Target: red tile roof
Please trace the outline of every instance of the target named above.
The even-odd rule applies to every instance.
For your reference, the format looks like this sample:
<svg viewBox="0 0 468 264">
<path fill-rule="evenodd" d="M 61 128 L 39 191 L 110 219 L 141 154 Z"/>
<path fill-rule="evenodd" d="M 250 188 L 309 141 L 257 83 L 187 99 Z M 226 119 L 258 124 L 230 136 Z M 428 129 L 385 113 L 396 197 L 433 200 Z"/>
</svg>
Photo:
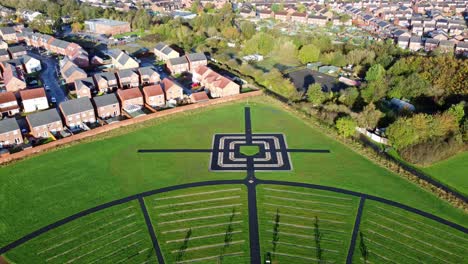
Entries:
<svg viewBox="0 0 468 264">
<path fill-rule="evenodd" d="M 203 92 L 199 92 L 193 93 L 191 95 L 192 99 L 196 102 L 206 101 L 210 99 L 209 98 L 206 93 L 207 92 L 201 91 Z"/>
<path fill-rule="evenodd" d="M 149 97 L 151 96 L 155 96 L 164 94 L 164 92 L 160 84 L 156 84 L 158 85 L 154 85 L 143 87 L 143 91 L 145 95 Z"/>
<path fill-rule="evenodd" d="M 46 94 L 44 88 L 37 88 L 35 89 L 29 89 L 20 91 L 20 95 L 23 101 L 24 100 L 34 99 L 37 98 L 46 97 Z"/>
<path fill-rule="evenodd" d="M 2 92 L 4 93 L 0 93 L 0 104 L 1 104 L 14 101 L 16 102 L 16 98 L 13 92 Z"/>
<path fill-rule="evenodd" d="M 123 90 L 118 90 L 117 93 L 120 99 L 123 101 L 140 97 L 144 97 L 143 96 L 139 88 L 133 88 L 129 89 Z"/>
</svg>

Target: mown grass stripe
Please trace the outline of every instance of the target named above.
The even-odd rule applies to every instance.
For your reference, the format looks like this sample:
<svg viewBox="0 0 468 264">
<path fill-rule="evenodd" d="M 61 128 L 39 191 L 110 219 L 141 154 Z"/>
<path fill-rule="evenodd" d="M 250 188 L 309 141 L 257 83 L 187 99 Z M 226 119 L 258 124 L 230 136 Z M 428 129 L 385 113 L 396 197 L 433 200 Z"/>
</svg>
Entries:
<svg viewBox="0 0 468 264">
<path fill-rule="evenodd" d="M 181 219 L 168 221 L 162 222 L 159 223 L 159 225 L 174 223 L 184 222 L 189 221 L 205 219 L 218 218 L 218 217 L 235 215 L 239 215 L 242 213 L 238 212 L 234 212 L 236 213 L 232 213 L 220 214 L 216 215 L 202 216 L 198 217 Z"/>
<path fill-rule="evenodd" d="M 266 195 L 264 196 L 273 199 L 281 200 L 286 201 L 291 201 L 304 203 L 311 204 L 321 204 L 329 206 L 339 207 L 344 208 L 351 208 L 347 205 L 344 205 L 340 204 L 330 203 L 318 201 L 307 200 L 291 198 L 284 197 L 278 196 Z"/>
<path fill-rule="evenodd" d="M 135 242 L 133 243 L 120 248 L 111 252 L 110 253 L 103 256 L 90 262 L 89 263 L 89 264 L 96 263 L 96 262 L 112 256 L 118 253 L 123 250 L 135 245 L 139 244 L 142 240 L 142 239 Z M 127 257 L 126 259 L 128 259 Z M 119 263 L 118 261 L 117 263 Z"/>
<path fill-rule="evenodd" d="M 308 220 L 315 221 L 313 218 L 309 217 L 294 215 L 283 213 L 281 212 L 279 213 L 280 217 L 284 216 L 292 218 L 303 219 Z M 338 224 L 346 224 L 346 222 L 333 220 L 329 219 L 319 218 L 320 223 L 321 222 L 324 222 Z M 275 216 L 276 216 L 277 212 L 269 211 L 266 212 Z"/>
<path fill-rule="evenodd" d="M 162 231 L 161 233 L 163 234 L 179 232 L 186 232 L 191 229 L 193 230 L 196 229 L 200 229 L 212 227 L 223 226 L 229 224 L 236 224 L 244 222 L 242 220 L 238 220 L 238 221 L 227 222 L 214 224 L 204 225 L 187 228 L 171 230 L 167 231 Z"/>
<path fill-rule="evenodd" d="M 308 211 L 321 213 L 334 214 L 343 216 L 347 216 L 347 214 L 341 213 L 340 213 L 333 211 L 325 210 L 327 211 L 321 210 L 317 210 L 308 208 L 300 207 L 291 206 L 285 205 L 281 205 L 269 203 L 263 203 L 266 205 L 277 207 L 281 207 L 293 209 Z"/>
<path fill-rule="evenodd" d="M 309 239 L 313 239 L 316 238 L 312 235 L 305 235 L 293 233 L 286 232 L 280 231 L 279 230 L 278 234 L 283 235 L 297 237 L 305 238 Z M 325 238 L 321 238 L 322 241 L 328 241 L 334 243 L 342 244 L 343 242 L 343 241 L 335 239 Z M 275 232 L 271 230 L 267 230 L 267 232 L 271 233 L 275 233 Z"/>
<path fill-rule="evenodd" d="M 280 227 L 284 225 L 285 226 L 289 226 L 304 229 L 313 229 L 317 228 L 313 226 L 308 226 L 292 224 L 283 222 L 279 222 L 278 224 Z M 343 230 L 329 229 L 320 228 L 320 231 L 326 231 L 340 233 L 344 233 L 342 234 L 348 233 Z M 276 224 L 276 222 L 274 221 L 268 221 L 269 223 Z"/>
<path fill-rule="evenodd" d="M 232 204 L 216 206 L 200 208 L 183 210 L 175 211 L 176 212 L 162 213 L 158 215 L 161 216 L 166 216 L 170 215 L 186 213 L 202 211 L 210 210 L 215 209 L 226 208 L 231 207 L 242 206 L 241 202 L 236 204 Z"/>
<path fill-rule="evenodd" d="M 158 201 L 172 199 L 188 197 L 193 196 L 211 194 L 215 193 L 228 192 L 237 191 L 241 191 L 241 188 L 230 188 L 232 189 L 228 189 L 212 191 L 193 193 L 180 195 L 165 197 L 155 198 L 152 200 Z"/>
<path fill-rule="evenodd" d="M 233 252 L 235 253 L 230 253 L 222 255 L 211 256 L 200 258 L 192 259 L 181 261 L 175 262 L 179 264 L 186 263 L 197 262 L 202 261 L 224 257 L 236 256 L 240 256 L 244 254 L 243 252 Z"/>
<path fill-rule="evenodd" d="M 241 240 L 237 241 L 233 241 L 228 243 L 223 243 L 213 244 L 202 246 L 194 247 L 185 249 L 184 252 L 190 251 L 194 251 L 199 250 L 210 248 L 214 248 L 222 246 L 229 246 L 237 244 L 241 244 L 245 242 L 245 240 Z M 180 252 L 180 250 L 174 250 L 170 252 L 172 253 L 172 254 Z"/>
<path fill-rule="evenodd" d="M 333 199 L 337 199 L 341 200 L 352 201 L 352 198 L 340 197 L 325 195 L 312 193 L 308 193 L 295 191 L 278 189 L 272 188 L 264 187 L 262 188 L 266 190 L 280 192 L 297 194 L 301 195 L 312 196 L 323 197 Z"/>
<path fill-rule="evenodd" d="M 241 197 L 238 195 L 234 196 L 232 196 L 216 198 L 202 200 L 198 200 L 194 201 L 181 203 L 164 205 L 155 206 L 152 208 L 156 209 L 160 209 L 163 208 L 179 206 L 196 204 L 201 203 L 211 202 L 222 201 L 227 200 L 238 199 Z"/>
<path fill-rule="evenodd" d="M 396 255 L 401 255 L 405 257 L 406 258 L 408 258 L 420 263 L 424 263 L 423 262 L 410 256 L 408 256 L 400 251 L 398 251 L 389 247 L 386 246 L 373 240 L 368 238 L 364 238 L 364 240 L 370 242 L 371 244 L 375 244 L 387 250 L 392 251 L 396 253 L 398 254 Z"/>
<path fill-rule="evenodd" d="M 228 234 L 225 232 L 220 233 L 212 234 L 200 236 L 190 237 L 186 239 L 186 238 L 171 240 L 166 241 L 166 245 L 168 243 L 173 243 L 187 241 L 185 240 L 190 241 L 200 239 L 209 238 L 219 236 L 223 236 Z M 229 232 L 229 234 L 237 234 L 243 232 L 241 231 L 231 231 L 233 232 Z"/>
<path fill-rule="evenodd" d="M 297 258 L 308 260 L 316 262 L 319 262 L 319 260 L 315 258 L 298 255 L 278 252 L 273 253 L 276 255 L 288 257 Z M 336 262 L 330 261 L 320 261 L 320 263 L 334 263 Z"/>
<path fill-rule="evenodd" d="M 284 245 L 296 247 L 310 249 L 317 249 L 316 247 L 303 245 L 290 243 L 278 241 L 272 241 L 272 243 L 282 245 Z M 341 253 L 337 250 L 328 249 L 324 248 L 321 248 L 321 250 L 328 252 L 337 253 Z"/>
</svg>

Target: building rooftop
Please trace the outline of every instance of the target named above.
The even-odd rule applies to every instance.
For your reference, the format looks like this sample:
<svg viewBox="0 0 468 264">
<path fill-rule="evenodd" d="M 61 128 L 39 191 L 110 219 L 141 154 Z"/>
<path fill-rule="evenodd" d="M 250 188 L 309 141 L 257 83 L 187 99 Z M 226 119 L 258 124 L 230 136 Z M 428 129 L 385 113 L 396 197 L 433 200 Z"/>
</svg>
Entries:
<svg viewBox="0 0 468 264">
<path fill-rule="evenodd" d="M 206 58 L 205 54 L 200 52 L 201 53 L 191 53 L 186 55 L 187 59 L 192 62 L 197 61 L 203 61 L 208 59 Z"/>
<path fill-rule="evenodd" d="M 36 127 L 48 124 L 59 121 L 61 122 L 61 119 L 59 114 L 55 108 L 51 109 L 39 112 L 33 113 L 27 116 L 27 120 L 31 127 Z"/>
<path fill-rule="evenodd" d="M 100 96 L 94 97 L 93 100 L 96 106 L 97 107 L 101 107 L 109 105 L 118 104 L 118 100 L 116 94 L 114 93 L 109 93 L 111 94 L 107 94 Z"/>
<path fill-rule="evenodd" d="M 183 57 L 173 58 L 169 59 L 170 64 L 173 65 L 177 65 L 184 64 L 188 63 L 187 58 L 185 56 L 181 56 Z"/>
<path fill-rule="evenodd" d="M 102 18 L 97 18 L 95 19 L 91 19 L 84 22 L 87 23 L 91 23 L 102 24 L 110 26 L 117 26 L 130 24 L 128 22 L 115 20 L 108 19 Z"/>
<path fill-rule="evenodd" d="M 46 97 L 46 94 L 44 88 L 37 88 L 33 89 L 30 89 L 22 90 L 19 92 L 22 100 L 28 100 L 37 98 Z"/>
<path fill-rule="evenodd" d="M 75 114 L 94 109 L 88 97 L 83 97 L 81 98 L 75 99 L 62 102 L 60 105 L 60 107 L 65 115 L 70 115 Z"/>
<path fill-rule="evenodd" d="M 7 119 L 0 120 L 0 134 L 6 133 L 9 132 L 20 129 L 18 124 L 15 118 L 5 118 Z"/>
</svg>

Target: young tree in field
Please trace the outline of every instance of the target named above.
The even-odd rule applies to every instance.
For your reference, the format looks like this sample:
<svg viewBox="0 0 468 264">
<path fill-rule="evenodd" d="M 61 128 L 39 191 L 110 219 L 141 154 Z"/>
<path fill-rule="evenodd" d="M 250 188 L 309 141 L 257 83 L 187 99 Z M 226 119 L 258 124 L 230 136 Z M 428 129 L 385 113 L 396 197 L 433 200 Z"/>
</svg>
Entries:
<svg viewBox="0 0 468 264">
<path fill-rule="evenodd" d="M 347 116 L 346 117 L 342 117 L 337 120 L 336 123 L 336 128 L 338 129 L 339 133 L 345 137 L 350 137 L 354 135 L 356 130 L 355 130 L 357 125 L 356 123 L 351 117 Z"/>
<path fill-rule="evenodd" d="M 382 112 L 377 109 L 373 103 L 368 104 L 370 105 L 365 106 L 364 110 L 360 113 L 359 114 L 357 120 L 360 127 L 363 127 L 367 129 L 373 129 L 377 127 L 378 122 L 384 115 Z"/>
<path fill-rule="evenodd" d="M 299 51 L 298 57 L 301 62 L 301 63 L 305 64 L 311 62 L 315 62 L 319 60 L 320 53 L 320 49 L 316 47 L 316 46 L 312 44 L 308 44 L 303 46 L 302 47 Z"/>
<path fill-rule="evenodd" d="M 315 83 L 308 86 L 307 92 L 308 100 L 313 103 L 312 104 L 316 106 L 321 104 L 325 101 L 327 97 L 325 93 L 322 91 L 322 87 L 319 83 Z"/>
</svg>

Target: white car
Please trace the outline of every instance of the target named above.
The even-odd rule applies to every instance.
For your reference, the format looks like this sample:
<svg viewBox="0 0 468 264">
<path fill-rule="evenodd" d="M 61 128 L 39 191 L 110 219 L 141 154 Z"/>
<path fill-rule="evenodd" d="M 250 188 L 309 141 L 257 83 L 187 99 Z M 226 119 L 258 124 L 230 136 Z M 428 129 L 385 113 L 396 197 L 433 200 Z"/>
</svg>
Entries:
<svg viewBox="0 0 468 264">
<path fill-rule="evenodd" d="M 45 85 L 45 89 L 46 91 L 50 91 L 50 87 L 47 85 Z"/>
<path fill-rule="evenodd" d="M 51 97 L 51 101 L 54 105 L 57 101 L 55 97 Z"/>
</svg>

